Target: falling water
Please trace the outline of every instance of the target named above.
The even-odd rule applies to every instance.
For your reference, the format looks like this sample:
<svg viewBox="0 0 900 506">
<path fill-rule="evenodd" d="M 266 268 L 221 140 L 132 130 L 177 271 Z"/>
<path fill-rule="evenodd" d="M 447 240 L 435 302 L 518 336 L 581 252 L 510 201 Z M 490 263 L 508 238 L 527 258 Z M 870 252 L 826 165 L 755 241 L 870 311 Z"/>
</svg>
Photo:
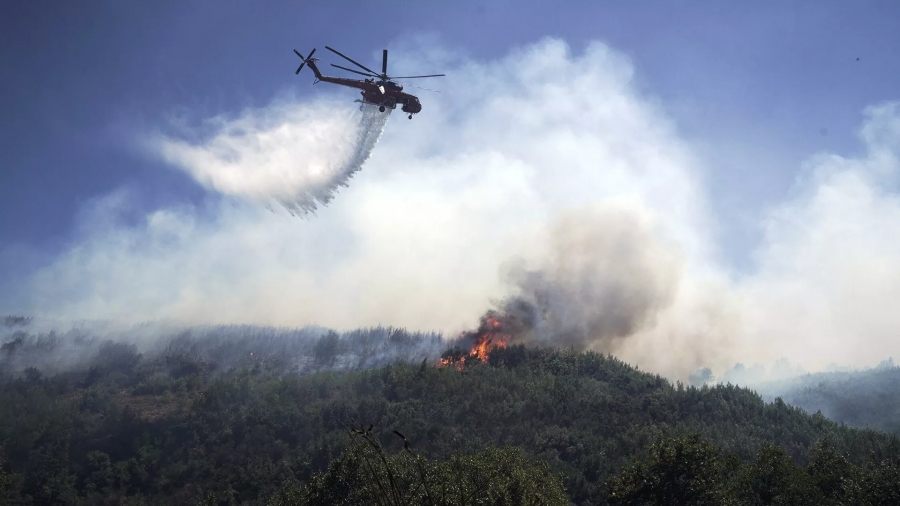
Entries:
<svg viewBox="0 0 900 506">
<path fill-rule="evenodd" d="M 317 204 L 326 205 L 331 201 L 338 187 L 347 187 L 349 179 L 360 170 L 369 157 L 382 134 L 390 117 L 391 109 L 381 112 L 376 105 L 364 104 L 360 107 L 361 112 L 357 126 L 356 136 L 351 143 L 351 147 L 346 158 L 335 166 L 330 172 L 329 176 L 320 184 L 303 192 L 287 198 L 279 198 L 279 203 L 283 206 L 293 215 L 304 216 L 316 210 Z"/>
</svg>

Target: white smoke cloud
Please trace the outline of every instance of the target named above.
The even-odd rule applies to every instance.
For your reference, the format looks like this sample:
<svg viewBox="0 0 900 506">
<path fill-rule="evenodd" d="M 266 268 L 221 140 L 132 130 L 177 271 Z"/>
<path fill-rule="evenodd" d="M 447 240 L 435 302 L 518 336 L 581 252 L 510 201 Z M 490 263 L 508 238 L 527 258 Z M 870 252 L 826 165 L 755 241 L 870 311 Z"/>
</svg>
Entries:
<svg viewBox="0 0 900 506">
<path fill-rule="evenodd" d="M 343 329 L 379 324 L 452 332 L 472 327 L 491 301 L 522 292 L 523 282 L 508 283 L 501 275 L 513 261 L 525 270 L 545 272 L 586 329 L 632 328 L 633 334 L 619 339 L 616 354 L 647 369 L 682 378 L 701 365 L 724 370 L 737 362 L 768 361 L 785 356 L 810 367 L 829 361 L 866 364 L 899 351 L 900 314 L 890 310 L 900 285 L 900 206 L 891 186 L 896 178 L 900 115 L 893 104 L 870 110 L 861 137 L 869 153 L 858 160 L 822 155 L 813 159 L 793 198 L 760 220 L 766 231 L 754 273 L 729 273 L 716 262 L 715 226 L 704 167 L 655 101 L 635 91 L 630 61 L 599 42 L 575 56 L 561 40 L 545 40 L 493 62 L 459 61 L 449 68 L 440 94 L 421 93 L 424 111 L 413 120 L 393 123 L 353 182 L 312 220 L 299 220 L 264 210 L 252 202 L 268 199 L 302 203 L 298 195 L 328 195 L 331 187 L 318 177 L 350 158 L 352 91 L 344 104 L 318 100 L 280 102 L 233 120 L 221 120 L 210 140 L 189 142 L 168 138 L 157 151 L 209 188 L 250 202 L 211 198 L 208 209 L 159 209 L 135 226 L 109 219 L 128 200 L 114 196 L 100 202 L 84 221 L 90 225 L 71 248 L 33 276 L 25 299 L 28 313 L 64 318 L 131 319 L 175 318 L 190 323 L 320 324 Z M 609 327 L 609 310 L 621 316 L 626 309 L 629 325 Z M 605 304 L 609 297 L 629 298 Z"/>
<path fill-rule="evenodd" d="M 796 358 L 808 368 L 819 371 L 830 363 L 871 366 L 900 351 L 900 316 L 894 308 L 900 297 L 900 197 L 896 192 L 896 179 L 900 169 L 897 156 L 900 145 L 900 104 L 892 103 L 868 109 L 861 137 L 867 147 L 865 156 L 853 159 L 824 154 L 813 159 L 798 184 L 796 197 L 772 210 L 763 220 L 765 239 L 757 252 L 758 270 L 742 279 L 739 285 L 744 318 L 745 347 L 769 351 L 762 356 L 769 358 L 778 353 Z"/>
</svg>

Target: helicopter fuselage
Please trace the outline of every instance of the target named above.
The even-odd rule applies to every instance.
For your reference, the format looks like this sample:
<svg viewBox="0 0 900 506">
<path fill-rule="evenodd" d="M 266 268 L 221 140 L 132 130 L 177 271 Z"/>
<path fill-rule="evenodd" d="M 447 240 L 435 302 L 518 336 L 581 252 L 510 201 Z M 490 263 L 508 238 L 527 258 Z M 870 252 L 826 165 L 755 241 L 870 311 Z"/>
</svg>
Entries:
<svg viewBox="0 0 900 506">
<path fill-rule="evenodd" d="M 402 85 L 391 81 L 378 81 L 371 79 L 357 80 L 323 75 L 315 64 L 314 59 L 310 59 L 307 63 L 316 76 L 317 82 L 325 82 L 353 88 L 361 90 L 362 102 L 385 108 L 395 109 L 397 105 L 401 105 L 401 110 L 408 114 L 415 114 L 421 111 L 422 107 L 418 97 L 404 92 Z"/>
</svg>

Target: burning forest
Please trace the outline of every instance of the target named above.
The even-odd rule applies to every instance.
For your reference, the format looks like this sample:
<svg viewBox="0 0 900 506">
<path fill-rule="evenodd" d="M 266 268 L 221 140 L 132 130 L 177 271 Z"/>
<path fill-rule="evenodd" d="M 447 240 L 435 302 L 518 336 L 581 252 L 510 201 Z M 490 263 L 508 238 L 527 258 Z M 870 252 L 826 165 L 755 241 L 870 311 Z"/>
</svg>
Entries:
<svg viewBox="0 0 900 506">
<path fill-rule="evenodd" d="M 491 352 L 498 348 L 504 348 L 517 341 L 516 337 L 521 337 L 524 327 L 521 322 L 511 314 L 495 310 L 490 310 L 481 317 L 479 326 L 476 330 L 464 332 L 457 338 L 452 346 L 441 355 L 439 366 L 443 367 L 452 366 L 462 370 L 469 364 L 487 361 Z"/>
</svg>

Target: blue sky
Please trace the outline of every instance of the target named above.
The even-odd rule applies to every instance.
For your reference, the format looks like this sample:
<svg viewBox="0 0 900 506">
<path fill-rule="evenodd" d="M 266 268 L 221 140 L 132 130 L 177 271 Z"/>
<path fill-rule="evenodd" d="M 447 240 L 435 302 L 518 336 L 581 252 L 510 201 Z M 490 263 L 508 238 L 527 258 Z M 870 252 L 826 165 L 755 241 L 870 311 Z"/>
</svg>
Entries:
<svg viewBox="0 0 900 506">
<path fill-rule="evenodd" d="M 489 71 L 517 72 L 510 56 L 549 37 L 568 44 L 574 64 L 590 43 L 599 41 L 629 63 L 627 86 L 608 88 L 642 104 L 631 108 L 638 118 L 661 118 L 674 130 L 640 142 L 658 142 L 670 162 L 693 167 L 665 182 L 701 177 L 711 245 L 725 278 L 765 271 L 743 287 L 739 297 L 792 276 L 808 281 L 797 266 L 782 279 L 773 256 L 787 243 L 800 261 L 819 235 L 799 244 L 804 233 L 765 220 L 773 211 L 816 219 L 818 186 L 797 188 L 796 180 L 811 157 L 823 151 L 862 161 L 880 143 L 860 141 L 866 108 L 900 98 L 900 6 L 895 2 L 685 2 L 615 1 L 529 2 L 483 1 L 384 3 L 362 2 L 155 2 L 147 5 L 99 0 L 91 3 L 9 2 L 0 7 L 0 154 L 0 279 L 9 280 L 0 300 L 11 309 L 44 307 L 62 295 L 34 289 L 34 279 L 56 279 L 66 261 L 77 271 L 86 260 L 74 253 L 82 245 L 114 242 L 92 235 L 111 208 L 119 231 L 139 229 L 156 211 L 191 207 L 185 239 L 214 227 L 219 237 L 244 219 L 209 203 L 219 196 L 189 172 L 148 153 L 142 139 L 180 117 L 196 122 L 219 115 L 238 115 L 247 110 L 273 110 L 272 101 L 291 93 L 301 103 L 326 96 L 353 102 L 354 92 L 313 87 L 311 74 L 293 75 L 298 63 L 293 48 L 305 53 L 315 46 L 325 62 L 337 62 L 323 50 L 326 44 L 363 61 L 375 64 L 382 48 L 394 49 L 390 64 L 424 73 L 453 71 L 477 81 L 459 62 L 476 62 Z M 390 166 L 389 155 L 406 156 L 410 143 L 441 151 L 441 114 L 477 116 L 477 98 L 464 104 L 442 96 L 465 96 L 467 83 L 452 77 L 427 83 L 445 95 L 421 94 L 426 110 L 410 124 L 393 119 L 368 168 Z M 349 251 L 366 237 L 354 235 L 358 222 L 343 222 L 336 216 L 353 212 L 339 203 L 314 234 L 336 251 Z M 118 298 L 82 280 L 70 299 Z M 398 302 L 368 309 L 396 315 L 400 323 L 422 322 L 397 309 Z M 521 61 L 555 68 L 540 55 L 557 54 L 552 47 Z M 353 186 L 336 200 L 376 198 Z M 377 189 L 390 170 L 355 181 Z M 613 100 L 589 88 L 579 90 L 586 102 Z M 875 244 L 861 256 L 887 254 L 894 245 Z M 183 294 L 192 290 L 173 283 L 158 293 Z M 297 323 L 265 313 L 260 322 Z M 790 328 L 809 334 L 819 330 L 801 322 Z M 16 302 L 39 294 L 45 305 Z M 877 287 L 863 295 L 875 298 L 887 293 Z M 487 288 L 471 293 L 472 300 L 492 292 Z M 587 63 L 586 75 L 605 83 Z M 694 236 L 700 221 L 686 217 Z M 514 83 L 528 88 L 528 73 Z M 165 303 L 147 314 L 164 315 Z M 503 88 L 487 91 L 503 99 Z M 893 193 L 877 194 L 890 204 Z M 619 64 L 605 61 L 613 75 Z M 678 196 L 688 203 L 691 189 Z M 514 175 L 496 176 L 515 183 Z"/>
</svg>

